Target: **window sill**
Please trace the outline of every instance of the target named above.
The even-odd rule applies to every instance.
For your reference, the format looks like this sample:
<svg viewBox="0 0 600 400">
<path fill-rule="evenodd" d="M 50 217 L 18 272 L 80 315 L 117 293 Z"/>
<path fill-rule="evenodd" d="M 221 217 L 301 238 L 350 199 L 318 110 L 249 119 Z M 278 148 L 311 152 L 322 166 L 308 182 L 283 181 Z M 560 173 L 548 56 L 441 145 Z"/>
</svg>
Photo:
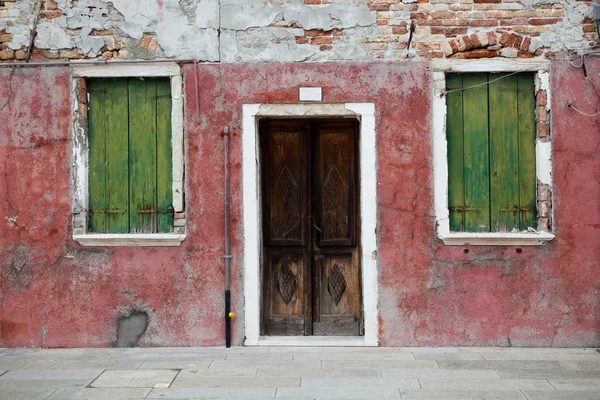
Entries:
<svg viewBox="0 0 600 400">
<path fill-rule="evenodd" d="M 158 247 L 179 246 L 186 236 L 185 234 L 178 234 L 166 233 L 164 234 L 94 234 L 74 235 L 73 239 L 84 246 L 154 246 Z"/>
<path fill-rule="evenodd" d="M 527 246 L 544 245 L 555 238 L 554 234 L 546 232 L 540 232 L 536 233 L 452 233 L 437 235 L 447 245 L 510 245 Z"/>
</svg>

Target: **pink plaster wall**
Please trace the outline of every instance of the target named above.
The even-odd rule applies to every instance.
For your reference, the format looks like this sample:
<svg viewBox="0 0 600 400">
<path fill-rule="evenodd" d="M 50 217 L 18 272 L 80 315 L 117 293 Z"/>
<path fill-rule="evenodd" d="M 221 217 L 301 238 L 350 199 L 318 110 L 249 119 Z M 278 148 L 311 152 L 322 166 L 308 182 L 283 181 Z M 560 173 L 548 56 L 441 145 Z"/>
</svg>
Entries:
<svg viewBox="0 0 600 400">
<path fill-rule="evenodd" d="M 429 72 L 426 62 L 409 61 L 388 63 L 199 65 L 200 115 L 196 115 L 192 65 L 185 67 L 186 127 L 186 201 L 189 235 L 180 248 L 83 248 L 71 240 L 70 133 L 69 78 L 67 68 L 15 69 L 11 86 L 0 87 L 0 346 L 93 347 L 110 346 L 115 339 L 118 317 L 132 310 L 146 310 L 151 322 L 140 346 L 199 346 L 224 344 L 223 303 L 223 154 L 221 131 L 226 124 L 232 128 L 231 153 L 232 192 L 233 308 L 239 316 L 233 321 L 234 345 L 243 341 L 243 301 L 241 282 L 241 112 L 243 103 L 296 102 L 299 85 L 322 86 L 324 102 L 375 102 L 377 115 L 380 295 L 380 337 L 382 345 L 429 346 L 463 345 L 536 346 L 600 346 L 600 160 L 595 153 L 600 147 L 600 119 L 581 116 L 565 107 L 569 99 L 580 109 L 593 110 L 598 98 L 578 70 L 561 61 L 553 63 L 554 222 L 557 239 L 546 247 L 524 247 L 521 254 L 513 247 L 469 247 L 469 253 L 463 253 L 463 247 L 446 247 L 436 238 L 434 230 L 430 121 Z M 600 63 L 588 59 L 588 70 L 597 88 Z M 7 82 L 11 69 L 0 67 L 0 82 Z"/>
</svg>

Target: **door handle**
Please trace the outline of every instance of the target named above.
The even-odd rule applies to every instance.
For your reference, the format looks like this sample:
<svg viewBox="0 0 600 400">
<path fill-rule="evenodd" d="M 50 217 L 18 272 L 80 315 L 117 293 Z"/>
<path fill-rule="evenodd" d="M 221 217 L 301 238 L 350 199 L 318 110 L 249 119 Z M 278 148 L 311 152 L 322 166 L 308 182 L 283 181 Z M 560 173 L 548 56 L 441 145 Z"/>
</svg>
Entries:
<svg viewBox="0 0 600 400">
<path fill-rule="evenodd" d="M 313 228 L 314 228 L 318 231 L 322 233 L 323 233 L 323 230 L 317 226 L 315 222 L 313 222 Z"/>
</svg>

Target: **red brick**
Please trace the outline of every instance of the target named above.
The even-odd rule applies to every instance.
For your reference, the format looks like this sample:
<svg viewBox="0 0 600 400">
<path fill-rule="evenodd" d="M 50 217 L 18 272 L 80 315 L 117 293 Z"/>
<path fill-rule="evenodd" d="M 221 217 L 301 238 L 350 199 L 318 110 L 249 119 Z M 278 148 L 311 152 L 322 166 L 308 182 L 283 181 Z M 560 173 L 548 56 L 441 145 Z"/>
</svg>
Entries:
<svg viewBox="0 0 600 400">
<path fill-rule="evenodd" d="M 390 8 L 389 4 L 369 4 L 368 6 L 370 10 L 375 11 L 389 11 L 389 7 Z"/>
<path fill-rule="evenodd" d="M 547 136 L 547 123 L 545 122 L 538 122 L 537 127 L 537 134 L 538 138 L 546 138 Z"/>
<path fill-rule="evenodd" d="M 503 32 L 500 38 L 499 43 L 500 45 L 505 46 L 506 46 L 510 38 L 510 34 L 506 32 Z"/>
<path fill-rule="evenodd" d="M 304 4 L 313 5 L 317 4 L 321 4 L 321 0 L 304 0 Z"/>
<path fill-rule="evenodd" d="M 417 26 L 439 26 L 443 25 L 444 21 L 453 21 L 451 20 L 431 19 L 420 19 L 416 21 Z"/>
<path fill-rule="evenodd" d="M 479 39 L 476 34 L 472 34 L 468 37 L 470 38 L 472 43 L 473 43 L 473 48 L 478 48 L 482 47 L 482 45 Z"/>
<path fill-rule="evenodd" d="M 296 43 L 299 44 L 308 44 L 309 41 L 307 37 L 296 37 Z"/>
<path fill-rule="evenodd" d="M 437 21 L 441 21 L 441 25 L 448 26 L 469 26 L 470 21 L 466 19 L 445 19 L 443 20 L 439 20 Z"/>
<path fill-rule="evenodd" d="M 332 31 L 326 31 L 318 29 L 313 29 L 311 30 L 304 30 L 304 35 L 307 36 L 330 36 L 332 33 Z"/>
<path fill-rule="evenodd" d="M 40 14 L 41 18 L 48 19 L 55 19 L 60 17 L 64 15 L 63 14 L 61 11 L 41 11 Z"/>
<path fill-rule="evenodd" d="M 524 51 L 519 51 L 517 55 L 517 58 L 533 58 L 534 56 L 534 55 L 528 52 Z"/>
<path fill-rule="evenodd" d="M 454 37 L 460 35 L 465 35 L 467 32 L 467 28 L 448 28 L 436 27 L 432 27 L 431 29 L 431 33 L 434 34 L 443 34 L 448 37 Z"/>
<path fill-rule="evenodd" d="M 455 14 L 454 12 L 444 11 L 440 11 L 436 12 L 433 12 L 430 14 L 432 18 L 437 19 L 451 19 L 455 18 Z"/>
<path fill-rule="evenodd" d="M 523 42 L 523 36 L 518 35 L 512 47 L 517 48 L 515 49 L 520 49 L 521 45 Z"/>
<path fill-rule="evenodd" d="M 464 36 L 461 38 L 465 45 L 465 47 L 464 51 L 467 51 L 473 49 L 474 46 L 472 41 L 469 36 Z"/>
<path fill-rule="evenodd" d="M 547 94 L 545 90 L 541 90 L 537 92 L 537 95 L 536 102 L 538 106 L 546 106 L 547 104 Z"/>
<path fill-rule="evenodd" d="M 330 45 L 322 45 L 319 47 L 320 51 L 328 51 L 332 49 L 332 46 Z"/>
<path fill-rule="evenodd" d="M 498 21 L 493 19 L 482 19 L 480 20 L 470 20 L 469 23 L 470 26 L 482 27 L 497 26 L 498 26 Z"/>
<path fill-rule="evenodd" d="M 546 25 L 558 23 L 560 19 L 558 18 L 532 18 L 528 20 L 529 24 L 534 25 Z"/>
<path fill-rule="evenodd" d="M 406 26 L 402 26 L 398 27 L 393 27 L 392 29 L 392 33 L 398 35 L 403 35 L 408 33 Z M 433 29 L 432 32 L 433 34 Z"/>
<path fill-rule="evenodd" d="M 457 41 L 452 40 L 448 42 L 448 43 L 452 49 L 453 53 L 455 53 L 459 52 L 458 46 L 456 42 Z"/>
<path fill-rule="evenodd" d="M 476 50 L 475 50 L 463 53 L 464 54 L 464 58 L 468 59 L 487 58 L 492 58 L 498 56 L 498 52 L 480 49 Z"/>
<path fill-rule="evenodd" d="M 323 45 L 332 44 L 333 41 L 332 38 L 328 37 L 314 37 L 310 39 L 310 44 L 319 45 Z"/>
<path fill-rule="evenodd" d="M 531 42 L 531 38 L 529 37 L 525 37 L 521 45 L 520 50 L 524 51 L 528 51 Z"/>
</svg>

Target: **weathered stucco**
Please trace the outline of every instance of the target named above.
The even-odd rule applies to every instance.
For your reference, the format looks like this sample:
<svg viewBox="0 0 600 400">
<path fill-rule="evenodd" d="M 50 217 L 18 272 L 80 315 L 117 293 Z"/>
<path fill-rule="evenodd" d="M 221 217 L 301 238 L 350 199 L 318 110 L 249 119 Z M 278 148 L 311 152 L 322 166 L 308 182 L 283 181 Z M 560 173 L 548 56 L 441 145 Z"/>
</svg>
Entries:
<svg viewBox="0 0 600 400">
<path fill-rule="evenodd" d="M 551 1 L 547 0 L 497 1 L 469 3 L 464 1 L 456 2 L 389 0 L 339 0 L 322 2 L 318 0 L 94 0 L 43 0 L 40 14 L 37 9 L 35 0 L 23 0 L 7 4 L 0 12 L 0 32 L 13 36 L 0 43 L 0 60 L 22 59 L 24 55 L 18 52 L 26 50 L 35 24 L 36 28 L 34 59 L 117 58 L 121 59 L 194 58 L 200 61 L 242 62 L 271 61 L 283 62 L 302 61 L 390 59 L 444 57 L 444 42 L 460 35 L 493 32 L 506 32 L 531 37 L 532 55 L 539 48 L 553 56 L 567 50 L 583 51 L 596 43 L 590 3 L 576 0 Z M 517 57 L 518 53 L 511 49 L 504 49 L 498 56 Z M 472 57 L 491 57 L 473 52 Z M 41 18 L 34 24 L 39 13 Z"/>
<path fill-rule="evenodd" d="M 223 191 L 223 152 L 221 131 L 225 125 L 231 127 L 232 249 L 232 281 L 234 345 L 243 342 L 243 313 L 241 275 L 241 104 L 297 102 L 298 86 L 322 86 L 324 103 L 373 102 L 376 109 L 378 192 L 379 337 L 382 345 L 429 346 L 462 345 L 535 346 L 600 346 L 600 269 L 600 159 L 597 154 L 600 145 L 598 117 L 585 117 L 568 108 L 569 102 L 582 111 L 592 112 L 598 100 L 591 84 L 598 84 L 599 61 L 588 57 L 587 68 L 591 82 L 566 61 L 551 63 L 552 107 L 554 241 L 545 246 L 523 247 L 520 253 L 515 246 L 445 246 L 435 235 L 432 174 L 430 74 L 428 62 L 324 63 L 227 65 L 201 64 L 198 71 L 200 114 L 196 116 L 193 65 L 185 66 L 186 182 L 187 237 L 180 248 L 83 248 L 71 240 L 71 200 L 70 81 L 68 68 L 0 69 L 0 79 L 11 83 L 0 87 L 0 121 L 11 121 L 0 128 L 0 346 L 99 347 L 118 343 L 117 332 L 127 316 L 146 315 L 147 326 L 138 343 L 145 346 L 220 345 L 224 343 Z"/>
</svg>

